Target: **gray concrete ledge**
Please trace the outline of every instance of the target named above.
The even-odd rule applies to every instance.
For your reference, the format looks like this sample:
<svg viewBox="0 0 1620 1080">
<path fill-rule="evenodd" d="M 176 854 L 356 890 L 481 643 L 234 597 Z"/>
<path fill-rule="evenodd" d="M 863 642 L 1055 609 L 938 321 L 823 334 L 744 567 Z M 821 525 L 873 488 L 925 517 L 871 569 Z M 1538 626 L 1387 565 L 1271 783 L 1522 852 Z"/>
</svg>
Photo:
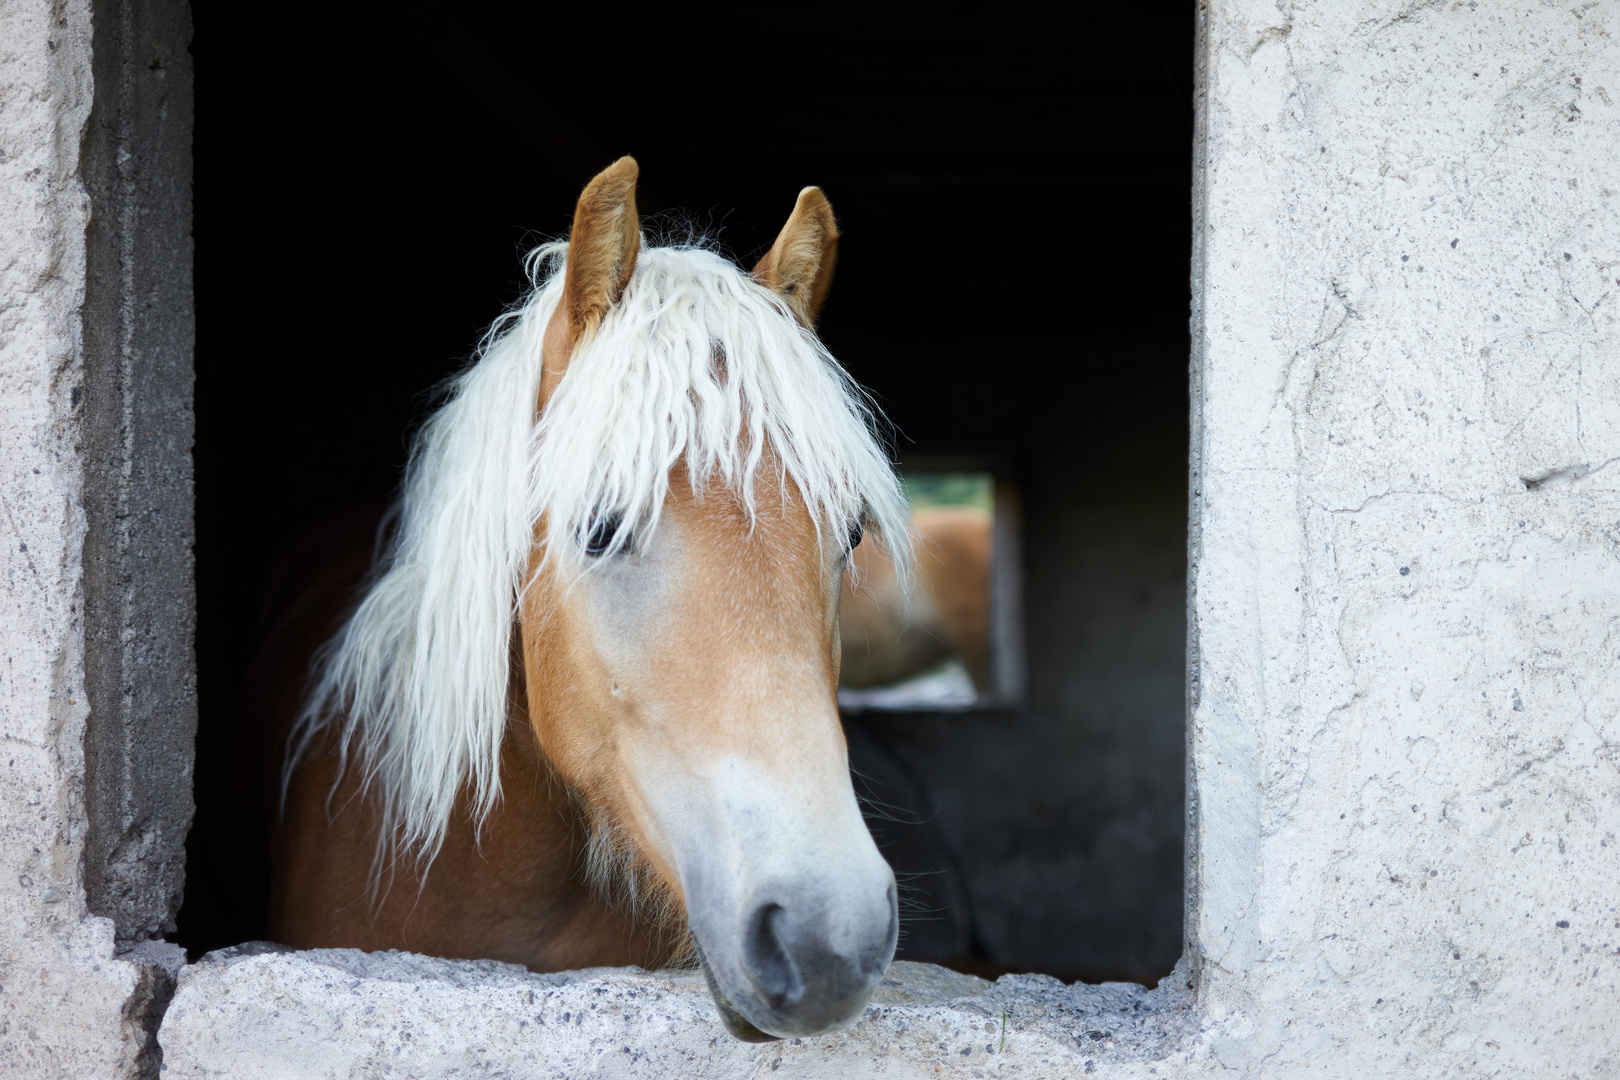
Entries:
<svg viewBox="0 0 1620 1080">
<path fill-rule="evenodd" d="M 168 1080 L 346 1077 L 700 1077 L 1030 1076 L 1176 1076 L 1191 1059 L 1185 996 L 1123 983 L 1067 986 L 1045 975 L 1006 975 L 993 984 L 927 964 L 896 962 L 863 1019 L 847 1032 L 761 1045 L 739 1043 L 724 1033 L 700 973 L 611 968 L 543 975 L 492 961 L 452 961 L 398 952 L 366 954 L 355 950 L 288 951 L 279 946 L 254 944 L 211 954 L 183 971 L 159 1036 Z"/>
</svg>

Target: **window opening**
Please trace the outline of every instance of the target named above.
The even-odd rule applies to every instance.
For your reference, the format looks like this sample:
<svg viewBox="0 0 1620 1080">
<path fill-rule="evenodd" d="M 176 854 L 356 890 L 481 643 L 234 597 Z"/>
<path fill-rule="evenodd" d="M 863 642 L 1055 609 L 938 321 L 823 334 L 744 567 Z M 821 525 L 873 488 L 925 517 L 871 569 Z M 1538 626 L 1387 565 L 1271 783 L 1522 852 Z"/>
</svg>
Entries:
<svg viewBox="0 0 1620 1080">
<path fill-rule="evenodd" d="M 346 6 L 316 39 L 298 14 L 201 3 L 196 10 L 197 541 L 199 705 L 196 800 L 178 939 L 193 953 L 264 936 L 273 792 L 244 783 L 231 762 L 280 750 L 235 726 L 239 691 L 270 625 L 262 620 L 288 551 L 322 540 L 336 515 L 381 512 L 401 478 L 407 434 L 498 312 L 522 293 L 521 252 L 565 232 L 582 183 L 621 152 L 642 161 L 644 227 L 655 242 L 697 233 L 747 266 L 768 248 L 796 191 L 817 183 L 832 201 L 844 239 L 820 335 L 890 420 L 916 515 L 953 506 L 989 515 L 990 555 L 980 578 L 982 652 L 958 642 L 908 678 L 850 675 L 841 693 L 851 764 L 868 787 L 868 822 L 910 891 L 900 955 L 980 972 L 1040 971 L 1068 979 L 1157 978 L 1181 953 L 1187 356 L 1192 10 L 1165 3 L 1160 34 L 1140 36 L 1138 10 L 1034 19 L 989 10 L 970 20 L 873 17 L 843 23 L 801 68 L 819 80 L 814 123 L 784 136 L 778 99 L 736 91 L 735 72 L 803 36 L 787 15 L 705 25 L 706 65 L 656 57 L 603 84 L 596 53 L 562 49 L 537 68 L 533 42 L 590 39 L 591 20 L 498 3 L 476 17 L 436 2 L 399 11 Z M 696 116 L 724 101 L 724 123 L 674 124 L 656 104 L 674 79 Z M 306 57 L 320 93 L 277 79 L 290 52 Z M 310 251 L 331 269 L 329 287 L 307 288 Z M 282 153 L 263 155 L 263 131 L 276 130 Z M 587 84 L 601 95 L 558 95 L 555 88 Z"/>
<path fill-rule="evenodd" d="M 912 514 L 917 574 L 910 590 L 903 590 L 891 562 L 873 536 L 864 538 L 852 554 L 851 571 L 844 584 L 840 617 L 842 664 L 838 703 L 846 710 L 957 711 L 1016 703 L 1022 683 L 1006 674 L 1023 670 L 1019 636 L 1012 625 L 1020 581 L 1015 521 L 1006 520 L 1016 513 L 1008 482 L 989 468 L 907 467 L 900 472 Z"/>
</svg>

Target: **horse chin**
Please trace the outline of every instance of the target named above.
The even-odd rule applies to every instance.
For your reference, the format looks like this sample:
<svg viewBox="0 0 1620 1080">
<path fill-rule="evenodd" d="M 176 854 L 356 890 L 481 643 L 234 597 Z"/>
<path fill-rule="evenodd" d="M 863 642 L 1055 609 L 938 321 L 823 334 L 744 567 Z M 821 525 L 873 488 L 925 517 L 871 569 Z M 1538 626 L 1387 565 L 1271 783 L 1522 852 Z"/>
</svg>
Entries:
<svg viewBox="0 0 1620 1080">
<path fill-rule="evenodd" d="M 693 946 L 707 983 L 724 1025 L 728 1032 L 740 1041 L 752 1043 L 778 1041 L 784 1037 L 762 1031 L 747 1020 L 731 1003 L 719 985 L 700 947 Z"/>
</svg>

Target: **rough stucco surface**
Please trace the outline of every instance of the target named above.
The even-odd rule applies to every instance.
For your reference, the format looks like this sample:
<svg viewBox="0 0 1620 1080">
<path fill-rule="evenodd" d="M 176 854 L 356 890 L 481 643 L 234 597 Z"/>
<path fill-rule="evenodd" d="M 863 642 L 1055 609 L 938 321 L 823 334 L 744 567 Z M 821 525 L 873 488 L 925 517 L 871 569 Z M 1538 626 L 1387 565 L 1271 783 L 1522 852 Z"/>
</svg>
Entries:
<svg viewBox="0 0 1620 1080">
<path fill-rule="evenodd" d="M 1134 983 L 1072 988 L 1046 976 L 1005 976 L 994 985 L 928 964 L 895 963 L 862 1022 L 846 1033 L 766 1044 L 742 1044 L 724 1033 L 700 973 L 649 973 L 631 968 L 539 975 L 509 964 L 439 960 L 411 954 L 326 950 L 290 954 L 251 946 L 217 953 L 186 969 L 162 1030 L 168 1080 L 240 1080 L 342 1077 L 631 1077 L 635 1078 L 984 1075 L 1008 1068 L 1057 1077 L 1090 1073 L 1104 1060 L 1141 1065 L 1144 1047 L 1158 1047 L 1180 1017 L 1166 991 L 1147 991 Z"/>
<path fill-rule="evenodd" d="M 1620 8 L 1608 3 L 1240 3 L 1212 7 L 1204 58 L 1201 369 L 1195 626 L 1201 667 L 1190 741 L 1196 781 L 1195 936 L 1204 1015 L 1230 1032 L 1216 1057 L 1252 1075 L 1620 1075 L 1620 463 L 1620 41 Z"/>
<path fill-rule="evenodd" d="M 83 694 L 81 548 L 85 528 L 70 390 L 78 378 L 87 196 L 77 177 L 79 136 L 90 107 L 88 4 L 65 4 L 58 26 L 47 3 L 15 3 L 0 9 L 0 178 L 0 221 L 6 251 L 0 275 L 0 461 L 4 546 L 0 550 L 0 707 L 3 711 L 4 799 L 0 803 L 0 910 L 5 936 L 0 972 L 0 1058 L 15 1075 L 113 1075 L 126 1070 L 123 1007 L 137 985 L 135 967 L 114 961 L 112 923 L 88 917 L 79 878 L 84 835 L 82 734 L 89 706 Z"/>
<path fill-rule="evenodd" d="M 112 922 L 89 913 L 82 864 L 88 843 L 84 742 L 91 702 L 87 696 L 85 562 L 89 524 L 85 506 L 86 472 L 106 448 L 80 427 L 85 378 L 86 234 L 94 203 L 85 185 L 81 143 L 91 111 L 91 8 L 86 4 L 17 0 L 0 5 L 0 1073 L 33 1078 L 156 1075 L 155 1024 L 164 986 L 183 957 L 175 947 L 152 942 L 118 952 Z"/>
</svg>

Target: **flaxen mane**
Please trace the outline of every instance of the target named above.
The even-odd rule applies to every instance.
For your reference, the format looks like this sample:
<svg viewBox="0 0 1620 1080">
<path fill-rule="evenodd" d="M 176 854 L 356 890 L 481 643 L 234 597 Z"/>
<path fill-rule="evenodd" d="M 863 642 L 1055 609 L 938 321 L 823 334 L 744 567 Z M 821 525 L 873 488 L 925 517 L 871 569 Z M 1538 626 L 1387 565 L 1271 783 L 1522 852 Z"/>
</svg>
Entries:
<svg viewBox="0 0 1620 1080">
<path fill-rule="evenodd" d="M 751 512 L 756 479 L 796 484 L 826 542 L 840 542 L 862 521 L 897 552 L 903 570 L 910 553 L 907 505 L 874 430 L 874 415 L 857 386 L 779 297 L 714 252 L 693 246 L 643 249 L 623 298 L 578 348 L 543 417 L 536 418 L 543 335 L 563 293 L 566 244 L 554 242 L 530 256 L 535 288 L 525 303 L 492 326 L 476 362 L 455 381 L 449 400 L 422 429 L 412 452 L 394 546 L 368 594 L 318 662 L 315 685 L 297 721 L 286 776 L 319 733 L 337 729 L 345 765 L 354 761 L 382 807 L 376 870 L 402 851 L 429 862 L 441 846 L 456 797 L 465 788 L 480 823 L 500 798 L 499 755 L 508 716 L 509 649 L 519 596 L 538 542 L 545 560 L 580 569 L 579 538 L 600 522 L 616 521 L 613 549 L 656 530 L 671 468 L 683 458 L 693 487 L 719 482 L 740 494 Z M 597 874 L 618 860 L 611 827 L 597 829 Z"/>
</svg>

